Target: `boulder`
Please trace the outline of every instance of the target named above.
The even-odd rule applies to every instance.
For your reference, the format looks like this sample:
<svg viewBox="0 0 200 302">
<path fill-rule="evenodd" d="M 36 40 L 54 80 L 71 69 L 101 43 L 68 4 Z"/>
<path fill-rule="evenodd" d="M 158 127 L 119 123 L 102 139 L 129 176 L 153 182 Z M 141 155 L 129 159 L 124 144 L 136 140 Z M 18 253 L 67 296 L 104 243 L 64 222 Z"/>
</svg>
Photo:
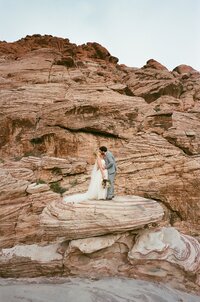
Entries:
<svg viewBox="0 0 200 302">
<path fill-rule="evenodd" d="M 164 214 L 162 206 L 154 200 L 147 199 L 137 196 L 117 196 L 112 201 L 102 200 L 90 200 L 78 203 L 73 203 L 73 195 L 72 197 L 72 202 L 54 202 L 48 205 L 43 211 L 40 217 L 40 222 L 43 229 L 45 239 L 54 240 L 60 237 L 63 237 L 67 240 L 91 237 L 112 233 L 124 232 L 130 230 L 141 228 L 151 223 L 161 221 Z"/>
</svg>

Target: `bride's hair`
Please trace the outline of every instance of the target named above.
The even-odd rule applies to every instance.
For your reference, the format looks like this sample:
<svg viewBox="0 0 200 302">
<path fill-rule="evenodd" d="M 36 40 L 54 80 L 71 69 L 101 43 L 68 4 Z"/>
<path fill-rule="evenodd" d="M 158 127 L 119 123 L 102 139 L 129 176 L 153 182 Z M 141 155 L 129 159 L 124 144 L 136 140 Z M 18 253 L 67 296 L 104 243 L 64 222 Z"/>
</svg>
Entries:
<svg viewBox="0 0 200 302">
<path fill-rule="evenodd" d="M 96 150 L 93 152 L 94 156 L 98 157 L 100 154 L 100 152 L 98 148 L 97 150 Z"/>
</svg>

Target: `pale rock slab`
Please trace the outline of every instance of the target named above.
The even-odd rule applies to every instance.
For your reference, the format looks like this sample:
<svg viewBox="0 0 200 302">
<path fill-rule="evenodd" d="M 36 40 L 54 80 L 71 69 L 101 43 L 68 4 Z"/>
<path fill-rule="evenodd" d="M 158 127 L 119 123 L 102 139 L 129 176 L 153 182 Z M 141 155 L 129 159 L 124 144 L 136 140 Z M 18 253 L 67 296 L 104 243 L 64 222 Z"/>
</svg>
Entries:
<svg viewBox="0 0 200 302">
<path fill-rule="evenodd" d="M 117 196 L 112 201 L 102 200 L 90 200 L 78 203 L 66 203 L 62 200 L 59 202 L 53 202 L 44 209 L 40 217 L 40 222 L 43 229 L 45 238 L 48 238 L 52 240 L 61 237 L 65 237 L 65 239 L 77 239 L 97 236 L 112 233 L 123 232 L 134 229 L 140 228 L 147 224 L 154 222 L 158 222 L 162 220 L 164 213 L 162 206 L 154 200 L 147 199 L 137 196 Z"/>
<path fill-rule="evenodd" d="M 60 274 L 62 270 L 62 257 L 57 251 L 58 244 L 52 244 L 45 246 L 40 246 L 36 244 L 30 245 L 17 245 L 12 248 L 6 249 L 2 249 L 0 255 L 0 259 L 1 267 L 0 276 L 5 277 L 34 277 L 44 275 L 53 275 Z"/>
<path fill-rule="evenodd" d="M 50 189 L 48 185 L 46 184 L 40 184 L 34 183 L 32 184 L 31 184 L 27 187 L 26 192 L 31 194 L 36 193 L 38 193 L 42 192 L 47 191 Z"/>
<path fill-rule="evenodd" d="M 37 261 L 45 263 L 50 261 L 63 259 L 62 258 L 62 256 L 56 252 L 58 245 L 54 244 L 46 246 L 40 246 L 36 244 L 31 244 L 33 245 L 17 245 L 12 248 L 8 249 L 2 249 L 1 258 L 2 259 L 10 260 L 11 259 L 16 256 L 17 257 L 28 257 L 32 261 L 36 260 Z"/>
<path fill-rule="evenodd" d="M 68 254 L 73 250 L 79 249 L 82 253 L 89 254 L 108 247 L 112 246 L 121 236 L 122 235 L 118 234 L 116 235 L 106 235 L 98 237 L 87 238 L 74 240 L 71 240 L 69 244 L 69 248 L 68 248 L 66 253 Z"/>
</svg>

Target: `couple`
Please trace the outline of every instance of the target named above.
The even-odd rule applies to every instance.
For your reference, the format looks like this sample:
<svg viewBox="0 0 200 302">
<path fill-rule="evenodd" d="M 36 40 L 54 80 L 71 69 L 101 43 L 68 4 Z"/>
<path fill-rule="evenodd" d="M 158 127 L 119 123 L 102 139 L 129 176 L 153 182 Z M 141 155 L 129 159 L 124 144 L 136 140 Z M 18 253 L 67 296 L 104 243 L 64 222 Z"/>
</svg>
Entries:
<svg viewBox="0 0 200 302">
<path fill-rule="evenodd" d="M 64 197 L 64 202 L 78 202 L 90 199 L 97 200 L 103 199 L 110 200 L 114 197 L 114 181 L 116 173 L 116 164 L 115 159 L 113 155 L 110 151 L 107 150 L 107 147 L 103 146 L 99 148 L 99 149 L 96 153 L 96 161 L 91 174 L 91 178 L 89 186 L 87 192 Z M 109 180 L 109 185 L 107 188 L 106 184 Z M 101 181 L 104 180 L 104 182 Z"/>
</svg>

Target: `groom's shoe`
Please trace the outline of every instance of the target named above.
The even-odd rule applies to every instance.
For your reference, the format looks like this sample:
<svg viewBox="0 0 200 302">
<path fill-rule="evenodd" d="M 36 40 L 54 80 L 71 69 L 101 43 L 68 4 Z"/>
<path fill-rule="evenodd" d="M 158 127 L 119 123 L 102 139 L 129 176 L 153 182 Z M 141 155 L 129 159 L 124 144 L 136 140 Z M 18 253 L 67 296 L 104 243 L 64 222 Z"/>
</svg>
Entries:
<svg viewBox="0 0 200 302">
<path fill-rule="evenodd" d="M 107 200 L 112 200 L 112 197 L 108 197 L 108 198 L 105 199 Z"/>
</svg>

